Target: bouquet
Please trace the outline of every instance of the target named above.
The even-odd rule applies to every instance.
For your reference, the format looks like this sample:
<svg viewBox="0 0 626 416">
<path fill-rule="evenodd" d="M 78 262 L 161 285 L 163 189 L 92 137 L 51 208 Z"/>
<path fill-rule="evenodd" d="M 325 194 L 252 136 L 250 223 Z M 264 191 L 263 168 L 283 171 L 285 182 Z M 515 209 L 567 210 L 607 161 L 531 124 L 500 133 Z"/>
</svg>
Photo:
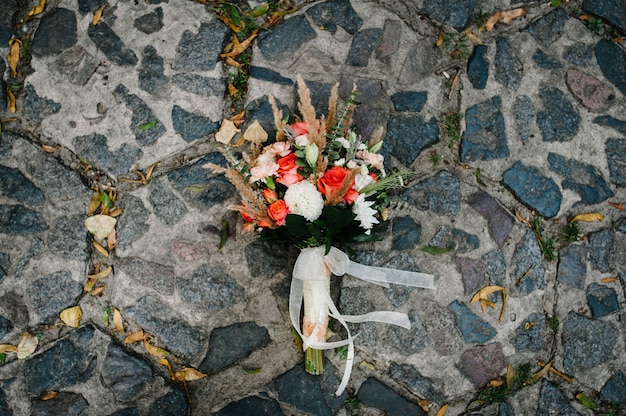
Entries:
<svg viewBox="0 0 626 416">
<path fill-rule="evenodd" d="M 427 288 L 433 288 L 433 276 L 419 273 L 365 266 L 351 261 L 338 247 L 348 247 L 349 243 L 377 240 L 376 230 L 387 217 L 390 201 L 387 191 L 404 186 L 412 173 L 398 171 L 387 174 L 383 164 L 381 130 L 367 144 L 351 128 L 357 93 L 354 88 L 341 114 L 337 114 L 339 84 L 331 90 L 328 115 L 318 119 L 310 98 L 310 93 L 302 78 L 297 76 L 301 120 L 289 124 L 270 95 L 276 129 L 276 140 L 268 145 L 266 133 L 256 121 L 243 133 L 243 139 L 250 142 L 250 150 L 236 158 L 230 150 L 231 169 L 210 165 L 213 170 L 223 172 L 240 193 L 242 204 L 233 208 L 241 213 L 245 230 L 257 232 L 262 242 L 291 244 L 301 250 L 294 267 L 290 296 L 290 318 L 295 329 L 303 340 L 306 372 L 320 375 L 323 371 L 323 350 L 344 346 L 348 347 L 346 370 L 337 394 L 342 393 L 349 379 L 354 354 L 353 339 L 346 322 L 379 321 L 410 328 L 408 316 L 394 312 L 374 312 L 357 316 L 340 315 L 330 296 L 330 273 L 339 276 L 346 274 L 386 286 L 391 282 Z M 327 342 L 328 323 L 331 317 L 341 322 L 348 334 L 347 340 Z M 299 322 L 303 304 L 304 310 L 301 327 Z"/>
</svg>

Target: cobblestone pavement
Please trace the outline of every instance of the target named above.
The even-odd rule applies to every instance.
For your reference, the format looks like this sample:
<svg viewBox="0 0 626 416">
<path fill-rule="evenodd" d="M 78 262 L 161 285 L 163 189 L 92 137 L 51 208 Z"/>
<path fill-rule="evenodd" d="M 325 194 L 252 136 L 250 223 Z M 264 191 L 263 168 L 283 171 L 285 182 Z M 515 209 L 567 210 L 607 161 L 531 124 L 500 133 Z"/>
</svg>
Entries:
<svg viewBox="0 0 626 416">
<path fill-rule="evenodd" d="M 298 252 L 274 252 L 238 231 L 242 223 L 226 208 L 237 201 L 230 183 L 202 167 L 207 161 L 224 162 L 212 137 L 229 111 L 227 68 L 219 56 L 232 32 L 200 3 L 180 0 L 50 0 L 40 15 L 26 16 L 36 3 L 20 0 L 0 0 L 0 107 L 5 109 L 16 96 L 16 112 L 0 111 L 0 344 L 18 345 L 25 332 L 39 340 L 35 353 L 20 360 L 13 352 L 3 353 L 0 368 L 0 415 L 399 415 L 432 414 L 448 404 L 446 414 L 519 415 L 623 414 L 626 403 L 626 222 L 621 204 L 626 202 L 626 56 L 625 44 L 608 40 L 626 33 L 625 0 L 573 0 L 554 7 L 548 1 L 462 0 L 312 1 L 259 35 L 252 47 L 244 128 L 257 119 L 270 131 L 272 123 L 268 94 L 293 111 L 297 73 L 307 81 L 317 108 L 323 111 L 331 86 L 339 81 L 342 98 L 357 84 L 361 94 L 355 120 L 364 138 L 383 125 L 387 164 L 414 168 L 421 176 L 398 196 L 406 208 L 394 211 L 383 242 L 356 247 L 356 262 L 436 274 L 437 289 L 382 288 L 346 277 L 333 279 L 333 295 L 344 314 L 391 309 L 409 314 L 411 331 L 368 322 L 359 326 L 354 370 L 346 393 L 333 396 L 345 364 L 340 353 L 328 352 L 327 371 L 319 378 L 305 374 L 290 328 L 287 306 L 291 269 Z M 94 236 L 84 228 L 93 196 L 117 219 L 114 236 Z M 159 353 L 165 352 L 174 372 L 190 366 L 209 376 L 185 384 L 173 380 Z M 479 32 L 485 15 L 521 7 L 526 14 Z M 506 288 L 506 306 L 501 292 L 490 295 L 494 309 L 470 302 L 476 292 L 489 284 Z M 83 315 L 78 329 L 61 324 L 59 313 L 79 304 Z M 126 336 L 142 328 L 148 344 L 161 349 L 150 354 L 143 342 L 124 343 Z M 9 40 L 21 38 L 21 59 L 12 73 Z M 602 220 L 570 222 L 576 214 L 601 213 Z M 526 375 L 540 371 L 547 362 L 554 368 L 525 384 Z M 218 248 L 227 223 L 232 233 L 224 248 Z M 506 376 L 509 363 L 515 372 L 512 385 Z M 105 5 L 98 25 L 91 19 Z"/>
</svg>

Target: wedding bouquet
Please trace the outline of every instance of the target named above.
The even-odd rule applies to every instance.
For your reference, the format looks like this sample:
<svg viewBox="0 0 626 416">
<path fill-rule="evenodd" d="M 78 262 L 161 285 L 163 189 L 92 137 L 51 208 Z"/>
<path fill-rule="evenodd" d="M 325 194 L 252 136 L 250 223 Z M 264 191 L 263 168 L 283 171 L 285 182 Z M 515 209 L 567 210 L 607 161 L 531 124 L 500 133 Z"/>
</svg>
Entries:
<svg viewBox="0 0 626 416">
<path fill-rule="evenodd" d="M 356 103 L 356 86 L 352 92 L 341 114 L 337 113 L 339 86 L 335 85 L 331 92 L 328 115 L 318 119 L 310 98 L 310 93 L 303 80 L 298 76 L 299 111 L 302 119 L 289 124 L 270 95 L 276 129 L 276 141 L 267 144 L 267 135 L 256 122 L 244 132 L 243 139 L 250 143 L 250 150 L 236 158 L 230 150 L 231 168 L 224 169 L 214 165 L 208 166 L 217 171 L 222 171 L 239 192 L 242 202 L 237 208 L 244 221 L 244 229 L 260 233 L 260 241 L 293 245 L 301 250 L 294 267 L 290 296 L 290 318 L 295 329 L 303 340 L 306 372 L 320 375 L 323 371 L 323 350 L 344 346 L 348 347 L 346 370 L 337 394 L 341 394 L 348 382 L 354 355 L 353 340 L 346 322 L 379 321 L 410 328 L 407 315 L 394 312 L 374 312 L 357 316 L 340 315 L 330 296 L 330 273 L 339 276 L 347 274 L 385 286 L 394 283 L 433 288 L 433 276 L 419 273 L 364 266 L 349 260 L 348 256 L 336 247 L 348 247 L 349 243 L 377 240 L 376 230 L 387 217 L 390 201 L 387 191 L 404 186 L 411 172 L 386 172 L 383 163 L 381 133 L 366 143 L 352 129 L 352 116 Z M 342 323 L 348 334 L 346 341 L 326 342 L 330 316 Z M 303 303 L 304 313 L 300 327 L 300 316 Z"/>
</svg>

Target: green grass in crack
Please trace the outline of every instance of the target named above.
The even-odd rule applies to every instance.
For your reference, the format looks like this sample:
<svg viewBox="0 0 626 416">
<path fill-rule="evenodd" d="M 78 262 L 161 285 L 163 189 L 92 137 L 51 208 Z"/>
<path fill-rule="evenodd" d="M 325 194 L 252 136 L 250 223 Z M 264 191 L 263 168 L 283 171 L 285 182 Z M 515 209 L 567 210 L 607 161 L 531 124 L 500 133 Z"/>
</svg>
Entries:
<svg viewBox="0 0 626 416">
<path fill-rule="evenodd" d="M 543 218 L 537 217 L 532 223 L 532 228 L 535 234 L 537 240 L 540 247 L 541 252 L 545 260 L 549 262 L 556 260 L 557 256 L 556 257 L 555 239 L 547 237 L 544 233 L 543 227 L 541 222 Z"/>
<path fill-rule="evenodd" d="M 460 141 L 461 137 L 461 121 L 463 118 L 463 113 L 457 112 L 452 112 L 444 114 L 440 117 L 440 123 L 442 128 L 446 130 L 450 139 L 449 147 L 452 147 Z"/>
</svg>

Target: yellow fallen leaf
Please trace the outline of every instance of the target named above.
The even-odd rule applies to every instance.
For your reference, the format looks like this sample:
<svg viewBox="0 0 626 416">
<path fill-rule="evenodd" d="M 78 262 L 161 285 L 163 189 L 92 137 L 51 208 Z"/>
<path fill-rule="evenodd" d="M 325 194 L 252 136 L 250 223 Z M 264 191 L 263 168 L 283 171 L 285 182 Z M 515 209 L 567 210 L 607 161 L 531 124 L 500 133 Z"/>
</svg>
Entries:
<svg viewBox="0 0 626 416">
<path fill-rule="evenodd" d="M 108 252 L 102 245 L 95 241 L 92 241 L 92 243 L 95 249 L 104 256 L 107 257 L 109 257 L 109 253 Z"/>
<path fill-rule="evenodd" d="M 22 359 L 26 358 L 31 355 L 36 349 L 38 345 L 38 338 L 35 336 L 28 333 L 23 333 L 20 341 L 17 347 L 17 358 Z"/>
<path fill-rule="evenodd" d="M 430 402 L 430 400 L 426 399 L 421 399 L 417 402 L 424 412 L 428 413 L 430 410 L 429 406 Z"/>
<path fill-rule="evenodd" d="M 547 372 L 551 370 L 552 366 L 552 362 L 548 362 L 548 363 L 544 365 L 542 369 L 538 371 L 534 374 L 532 376 L 528 382 L 529 385 L 534 384 L 542 378 Z"/>
<path fill-rule="evenodd" d="M 100 294 L 105 290 L 106 286 L 107 285 L 103 285 L 90 292 L 91 297 L 92 296 L 96 296 Z"/>
<path fill-rule="evenodd" d="M 438 38 L 436 42 L 436 47 L 439 47 L 443 44 L 444 40 L 444 34 L 442 30 L 441 31 L 440 29 Z"/>
<path fill-rule="evenodd" d="M 107 245 L 109 250 L 113 250 L 115 248 L 116 244 L 116 233 L 115 229 L 113 229 L 107 238 Z"/>
<path fill-rule="evenodd" d="M 242 41 L 233 48 L 231 52 L 221 54 L 220 57 L 225 58 L 230 57 L 234 57 L 240 54 L 246 50 L 250 46 L 252 42 L 256 37 L 259 29 L 257 27 L 253 32 L 248 38 Z"/>
<path fill-rule="evenodd" d="M 591 213 L 579 214 L 572 218 L 571 222 L 579 221 L 590 222 L 599 221 L 603 221 L 603 215 L 597 212 L 593 212 Z"/>
<path fill-rule="evenodd" d="M 120 312 L 117 308 L 113 308 L 113 319 L 114 327 L 119 331 L 123 333 L 124 333 L 124 328 L 122 316 Z"/>
<path fill-rule="evenodd" d="M 215 135 L 215 139 L 220 143 L 225 144 L 229 144 L 231 139 L 236 133 L 241 130 L 236 127 L 234 122 L 226 119 L 224 119 L 219 130 Z"/>
<path fill-rule="evenodd" d="M 490 31 L 492 30 L 496 23 L 500 22 L 506 24 L 515 18 L 525 15 L 525 11 L 521 8 L 511 10 L 507 11 L 501 11 L 493 14 L 487 21 L 484 26 L 485 30 Z"/>
<path fill-rule="evenodd" d="M 174 378 L 178 381 L 192 381 L 196 380 L 201 379 L 208 375 L 203 373 L 193 368 L 185 367 L 183 369 L 175 373 Z"/>
<path fill-rule="evenodd" d="M 88 215 L 91 215 L 95 213 L 102 203 L 100 199 L 100 192 L 96 191 L 93 195 L 90 201 L 88 209 Z"/>
<path fill-rule="evenodd" d="M 257 118 L 246 130 L 243 135 L 246 140 L 253 143 L 260 144 L 265 142 L 268 138 L 268 134 L 263 128 Z"/>
<path fill-rule="evenodd" d="M 236 96 L 240 92 L 233 84 L 229 82 L 227 86 L 227 89 L 230 96 Z"/>
<path fill-rule="evenodd" d="M 448 404 L 444 404 L 437 412 L 435 416 L 443 416 L 446 412 L 448 408 Z"/>
<path fill-rule="evenodd" d="M 226 64 L 236 68 L 241 68 L 242 64 L 236 61 L 232 58 L 231 57 L 227 57 L 225 60 Z"/>
<path fill-rule="evenodd" d="M 46 1 L 47 0 L 40 0 L 38 5 L 34 7 L 28 12 L 28 16 L 34 16 L 42 13 L 45 7 Z"/>
<path fill-rule="evenodd" d="M 9 42 L 10 48 L 10 52 L 8 58 L 9 66 L 11 70 L 14 77 L 17 75 L 17 66 L 19 62 L 20 56 L 20 49 L 22 45 L 21 40 L 17 39 L 11 39 Z"/>
<path fill-rule="evenodd" d="M 17 347 L 13 346 L 15 345 L 7 344 L 0 344 L 0 353 L 4 353 L 8 352 L 12 353 L 13 352 L 17 352 Z"/>
<path fill-rule="evenodd" d="M 509 362 L 507 366 L 506 380 L 506 384 L 509 388 L 512 386 L 514 378 L 514 370 L 511 364 Z"/>
<path fill-rule="evenodd" d="M 74 328 L 79 327 L 82 316 L 82 310 L 80 306 L 76 306 L 74 307 L 68 308 L 64 310 L 60 313 L 60 317 L 63 322 L 68 326 Z"/>
<path fill-rule="evenodd" d="M 88 231 L 101 240 L 107 237 L 116 224 L 117 220 L 109 216 L 100 214 L 89 217 L 85 220 L 85 225 Z"/>
<path fill-rule="evenodd" d="M 53 399 L 58 395 L 58 392 L 56 391 L 50 391 L 45 393 L 38 399 L 45 401 Z"/>
<path fill-rule="evenodd" d="M 359 369 L 360 368 L 366 368 L 372 371 L 376 370 L 375 369 L 375 366 L 372 364 L 364 360 L 358 364 Z"/>
<path fill-rule="evenodd" d="M 16 101 L 15 96 L 13 93 L 10 89 L 7 89 L 8 105 L 8 109 L 11 113 L 15 113 L 16 111 Z"/>
<path fill-rule="evenodd" d="M 99 22 L 102 16 L 103 11 L 105 7 L 105 5 L 103 5 L 97 10 L 92 19 L 92 22 L 93 26 L 96 26 Z"/>
<path fill-rule="evenodd" d="M 464 31 L 464 32 L 469 40 L 475 45 L 482 45 L 485 43 L 472 31 L 473 30 L 469 28 Z"/>
<path fill-rule="evenodd" d="M 47 153 L 53 153 L 60 149 L 62 147 L 60 146 L 53 146 L 45 144 L 41 144 L 42 150 Z"/>
<path fill-rule="evenodd" d="M 97 282 L 97 280 L 93 279 L 88 279 L 84 286 L 84 292 L 91 292 Z"/>
<path fill-rule="evenodd" d="M 170 354 L 165 350 L 161 348 L 151 345 L 148 341 L 144 339 L 144 346 L 146 350 L 149 354 L 157 357 L 164 358 Z"/>
<path fill-rule="evenodd" d="M 139 329 L 139 330 L 135 332 L 130 334 L 124 339 L 124 343 L 127 344 L 138 342 L 145 340 L 146 336 L 146 334 L 144 334 L 143 330 Z"/>
<path fill-rule="evenodd" d="M 488 300 L 488 296 L 493 293 L 500 291 L 502 292 L 502 298 L 503 300 L 501 312 L 499 318 L 499 323 L 503 319 L 506 306 L 507 295 L 505 287 L 490 285 L 492 286 L 487 286 L 477 292 L 472 298 L 470 302 L 471 303 L 478 301 L 480 301 L 481 307 L 484 312 L 487 306 L 491 306 L 491 302 Z"/>
<path fill-rule="evenodd" d="M 611 283 L 617 281 L 617 277 L 605 277 L 607 278 L 602 278 L 600 281 L 603 283 Z"/>
<path fill-rule="evenodd" d="M 158 360 L 158 363 L 167 367 L 170 374 L 171 379 L 174 380 L 176 379 L 176 376 L 170 363 L 168 359 L 166 358 L 162 358 Z"/>
<path fill-rule="evenodd" d="M 112 270 L 112 266 L 110 266 L 96 274 L 90 275 L 87 276 L 88 279 L 98 280 L 106 277 L 110 274 Z"/>
<path fill-rule="evenodd" d="M 119 216 L 123 213 L 123 210 L 120 208 L 115 208 L 109 212 L 108 215 L 113 218 L 115 218 Z M 114 231 L 113 229 L 112 233 Z"/>
</svg>

